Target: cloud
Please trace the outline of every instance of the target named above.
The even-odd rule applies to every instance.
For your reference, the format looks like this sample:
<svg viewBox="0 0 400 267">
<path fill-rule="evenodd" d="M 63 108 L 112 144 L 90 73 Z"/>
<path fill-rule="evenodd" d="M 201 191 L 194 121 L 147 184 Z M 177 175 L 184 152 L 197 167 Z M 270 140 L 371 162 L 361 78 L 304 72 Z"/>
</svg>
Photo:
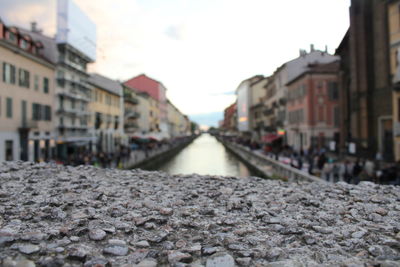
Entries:
<svg viewBox="0 0 400 267">
<path fill-rule="evenodd" d="M 168 97 L 183 112 L 188 114 L 221 111 L 235 100 L 235 96 L 228 92 L 234 92 L 241 81 L 256 74 L 271 75 L 274 70 L 285 62 L 297 57 L 300 48 L 308 48 L 310 43 L 314 43 L 317 48 L 323 48 L 327 44 L 332 51 L 340 42 L 348 27 L 348 11 L 349 1 L 325 0 L 282 0 L 278 1 L 250 0 L 246 1 L 238 0 L 120 0 L 116 1 L 106 0 L 74 0 L 98 26 L 98 59 L 89 69 L 100 73 L 114 79 L 126 80 L 141 73 L 145 73 L 161 81 L 168 89 Z M 47 33 L 55 30 L 55 0 L 0 0 L 0 17 L 6 14 L 7 20 L 27 26 L 35 18 Z"/>
</svg>

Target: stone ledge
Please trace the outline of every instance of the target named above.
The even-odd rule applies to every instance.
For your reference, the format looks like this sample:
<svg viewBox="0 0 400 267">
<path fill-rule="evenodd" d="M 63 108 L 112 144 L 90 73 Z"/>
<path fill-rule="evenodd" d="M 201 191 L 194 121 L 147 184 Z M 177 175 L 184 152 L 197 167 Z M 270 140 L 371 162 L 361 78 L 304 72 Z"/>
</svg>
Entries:
<svg viewBox="0 0 400 267">
<path fill-rule="evenodd" d="M 314 183 L 289 183 L 252 177 L 248 178 L 190 175 L 178 175 L 170 176 L 164 173 L 138 170 L 123 171 L 82 166 L 74 168 L 54 165 L 14 162 L 0 164 L 0 266 L 225 266 L 362 266 L 366 265 L 399 266 L 400 254 L 400 187 L 377 185 L 364 181 L 358 185 Z"/>
</svg>

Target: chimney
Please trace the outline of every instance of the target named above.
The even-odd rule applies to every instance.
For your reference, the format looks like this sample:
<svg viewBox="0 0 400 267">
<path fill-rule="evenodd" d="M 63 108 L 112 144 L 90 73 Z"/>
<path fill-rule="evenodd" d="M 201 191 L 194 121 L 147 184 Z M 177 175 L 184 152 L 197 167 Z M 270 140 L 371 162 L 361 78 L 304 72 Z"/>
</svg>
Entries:
<svg viewBox="0 0 400 267">
<path fill-rule="evenodd" d="M 314 46 L 314 44 L 311 44 L 310 47 L 310 52 L 314 52 L 315 51 Z"/>
<path fill-rule="evenodd" d="M 32 22 L 31 23 L 31 31 L 35 33 L 40 33 L 43 31 L 40 29 L 38 29 L 37 24 L 38 23 L 34 21 Z"/>
</svg>

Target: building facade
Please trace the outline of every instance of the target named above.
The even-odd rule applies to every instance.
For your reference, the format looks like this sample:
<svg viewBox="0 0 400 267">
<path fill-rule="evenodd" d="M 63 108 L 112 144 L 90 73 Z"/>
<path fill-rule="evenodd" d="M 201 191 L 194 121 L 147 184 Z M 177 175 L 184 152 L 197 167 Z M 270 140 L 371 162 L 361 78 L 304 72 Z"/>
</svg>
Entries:
<svg viewBox="0 0 400 267">
<path fill-rule="evenodd" d="M 54 80 L 55 72 L 55 62 L 46 56 L 45 50 L 49 48 L 42 42 L 32 37 L 27 31 L 13 27 L 8 27 L 0 20 L 0 110 L 0 162 L 5 160 L 46 161 L 53 157 L 55 136 L 54 127 L 54 104 L 55 84 Z"/>
<path fill-rule="evenodd" d="M 158 131 L 160 135 L 166 138 L 168 137 L 168 109 L 166 93 L 166 89 L 162 83 L 149 77 L 144 74 L 142 74 L 125 82 L 124 84 L 131 87 L 136 89 L 140 92 L 145 92 L 156 102 L 156 107 L 153 108 L 154 101 L 151 102 L 151 107 L 153 112 L 152 117 L 154 117 L 153 121 L 158 120 L 158 125 L 152 125 L 152 131 Z M 156 114 L 159 117 L 155 118 Z"/>
<path fill-rule="evenodd" d="M 56 76 L 57 80 L 56 97 L 56 105 L 57 110 L 56 115 L 57 139 L 57 155 L 60 160 L 66 160 L 70 158 L 79 151 L 89 151 L 94 149 L 96 141 L 89 127 L 88 123 L 92 115 L 89 110 L 89 104 L 91 100 L 92 91 L 92 87 L 89 83 L 89 75 L 87 71 L 87 65 L 95 61 L 96 53 L 96 26 L 78 6 L 76 6 L 72 0 L 58 0 L 57 25 L 57 38 L 55 41 L 57 45 L 58 63 Z"/>
<path fill-rule="evenodd" d="M 392 79 L 392 87 L 393 119 L 394 155 L 394 160 L 398 162 L 400 159 L 400 22 L 400 0 L 394 1 L 389 1 L 388 8 L 388 15 L 389 37 L 390 59 L 390 72 Z"/>
<path fill-rule="evenodd" d="M 241 82 L 236 90 L 237 100 L 237 115 L 238 123 L 237 121 L 238 131 L 251 137 L 251 117 L 250 110 L 252 105 L 253 95 L 252 97 L 253 91 L 252 87 L 260 81 L 264 79 L 264 76 L 260 75 L 256 75 Z"/>
<path fill-rule="evenodd" d="M 123 84 L 122 83 L 123 91 L 124 113 L 124 130 L 126 135 L 131 138 L 143 130 L 139 126 L 139 121 L 141 114 L 137 111 L 139 111 L 138 107 L 140 107 L 139 103 L 139 99 L 136 91 L 132 88 Z M 145 112 L 145 110 L 142 111 Z"/>
<path fill-rule="evenodd" d="M 288 120 L 286 127 L 288 144 L 298 151 L 303 150 L 307 150 L 311 148 L 318 149 L 324 148 L 336 152 L 339 140 L 339 103 L 338 76 L 339 62 L 332 62 L 334 63 L 309 65 L 308 70 L 287 84 L 288 88 L 287 105 Z"/>
<path fill-rule="evenodd" d="M 89 111 L 91 115 L 88 125 L 93 137 L 94 135 L 95 144 L 92 149 L 95 152 L 99 152 L 112 153 L 118 151 L 121 145 L 125 144 L 124 135 L 124 113 L 126 116 L 126 112 L 131 112 L 131 110 L 125 110 L 124 106 L 123 89 L 120 83 L 105 77 L 98 74 L 90 74 L 89 82 L 92 87 L 92 100 L 89 105 Z"/>
<path fill-rule="evenodd" d="M 343 95 L 344 103 L 348 106 L 342 110 L 343 117 L 350 129 L 341 134 L 345 138 L 343 151 L 353 156 L 376 159 L 379 155 L 386 160 L 391 160 L 393 156 L 393 107 L 390 71 L 390 63 L 388 24 L 388 16 L 387 1 L 379 0 L 352 0 L 350 10 L 350 27 L 337 52 L 344 60 L 341 69 L 341 86 L 340 91 Z"/>
<path fill-rule="evenodd" d="M 146 93 L 144 92 L 138 92 L 137 95 L 139 103 L 138 104 L 138 110 L 140 113 L 140 115 L 138 119 L 138 127 L 141 135 L 145 135 L 151 132 L 151 120 L 152 118 L 150 112 L 151 112 L 150 103 L 152 98 Z M 154 124 L 153 127 L 155 127 Z"/>
<path fill-rule="evenodd" d="M 265 134 L 265 120 L 263 112 L 265 108 L 264 101 L 265 103 L 266 95 L 265 86 L 268 82 L 268 78 L 264 78 L 254 83 L 251 87 L 251 91 L 252 91 L 251 95 L 250 112 L 250 126 L 253 134 L 252 139 L 260 142 L 262 138 Z"/>
</svg>

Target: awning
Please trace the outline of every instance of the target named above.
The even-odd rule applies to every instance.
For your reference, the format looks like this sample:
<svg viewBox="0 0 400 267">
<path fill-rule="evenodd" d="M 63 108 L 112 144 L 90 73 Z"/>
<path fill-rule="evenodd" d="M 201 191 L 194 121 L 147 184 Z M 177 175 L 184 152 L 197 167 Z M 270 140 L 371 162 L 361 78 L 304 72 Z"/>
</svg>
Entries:
<svg viewBox="0 0 400 267">
<path fill-rule="evenodd" d="M 281 136 L 274 134 L 268 134 L 264 136 L 263 135 L 262 141 L 266 143 L 271 143 L 275 141 L 280 138 L 281 138 Z"/>
</svg>

